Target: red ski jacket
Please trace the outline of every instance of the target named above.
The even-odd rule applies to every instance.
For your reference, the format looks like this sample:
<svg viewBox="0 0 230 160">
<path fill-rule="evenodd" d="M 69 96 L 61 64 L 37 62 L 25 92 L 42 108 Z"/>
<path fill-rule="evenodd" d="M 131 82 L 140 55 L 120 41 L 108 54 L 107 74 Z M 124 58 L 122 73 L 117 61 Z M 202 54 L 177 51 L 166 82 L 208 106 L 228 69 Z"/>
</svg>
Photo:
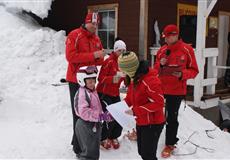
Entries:
<svg viewBox="0 0 230 160">
<path fill-rule="evenodd" d="M 77 29 L 76 29 L 69 33 L 69 34 L 66 41 L 66 58 L 68 62 L 68 67 L 67 71 L 66 80 L 69 82 L 77 82 L 76 75 L 76 74 L 80 67 L 84 66 L 95 65 L 100 65 L 103 63 L 103 59 L 95 59 L 94 56 L 94 52 L 103 49 L 101 42 L 98 36 L 94 34 L 91 33 L 82 27 L 81 27 Z"/>
<path fill-rule="evenodd" d="M 112 52 L 109 58 L 108 58 L 103 62 L 98 78 L 97 91 L 100 93 L 102 93 L 109 96 L 115 96 L 113 97 L 119 96 L 119 88 L 121 83 L 124 79 L 125 78 L 121 78 L 118 83 L 113 83 L 113 77 L 117 74 L 118 70 L 119 72 L 118 65 L 117 61 L 118 57 L 116 54 L 117 53 Z"/>
<path fill-rule="evenodd" d="M 157 54 L 155 63 L 154 68 L 158 70 L 160 81 L 161 79 L 164 94 L 169 95 L 186 95 L 187 90 L 186 87 L 186 82 L 188 79 L 195 78 L 198 73 L 199 73 L 197 64 L 194 53 L 193 48 L 189 45 L 180 40 L 177 43 L 171 46 L 165 45 L 160 48 Z M 162 66 L 161 66 L 160 62 L 161 58 L 166 58 L 167 60 L 166 65 Z M 179 78 L 171 74 L 174 72 L 181 72 L 182 76 Z"/>
<path fill-rule="evenodd" d="M 161 83 L 158 77 L 157 76 L 157 72 L 152 69 L 150 69 L 148 73 L 139 79 L 138 83 L 135 87 L 133 83 L 131 83 L 128 87 L 128 89 L 127 94 L 125 100 L 128 105 L 128 106 L 132 106 L 132 109 L 136 118 L 137 125 L 144 126 L 142 125 L 156 124 L 160 124 L 164 122 L 165 120 L 163 110 L 164 105 L 164 101 L 163 92 L 161 88 Z"/>
</svg>

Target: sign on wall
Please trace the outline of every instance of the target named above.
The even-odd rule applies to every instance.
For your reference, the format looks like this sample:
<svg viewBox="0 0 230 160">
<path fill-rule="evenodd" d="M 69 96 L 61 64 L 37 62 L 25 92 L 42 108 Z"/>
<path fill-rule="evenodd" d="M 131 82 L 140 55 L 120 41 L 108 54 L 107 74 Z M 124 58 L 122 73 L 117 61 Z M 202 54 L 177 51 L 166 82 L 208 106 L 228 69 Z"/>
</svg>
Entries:
<svg viewBox="0 0 230 160">
<path fill-rule="evenodd" d="M 197 6 L 186 4 L 178 3 L 177 6 L 177 26 L 179 26 L 180 18 L 180 16 L 185 15 L 197 15 Z"/>
</svg>

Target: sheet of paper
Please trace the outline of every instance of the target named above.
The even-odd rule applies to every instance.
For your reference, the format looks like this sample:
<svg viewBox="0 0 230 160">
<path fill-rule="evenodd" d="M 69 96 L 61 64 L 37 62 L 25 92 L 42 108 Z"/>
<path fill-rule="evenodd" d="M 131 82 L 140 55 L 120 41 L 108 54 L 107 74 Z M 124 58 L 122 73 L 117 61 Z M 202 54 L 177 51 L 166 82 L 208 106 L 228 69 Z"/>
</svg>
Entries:
<svg viewBox="0 0 230 160">
<path fill-rule="evenodd" d="M 123 129 L 127 130 L 131 130 L 136 127 L 136 124 L 135 117 L 131 115 L 126 114 L 125 111 L 130 109 L 127 105 L 125 101 L 120 101 L 122 102 L 115 103 L 108 106 L 107 105 L 107 110 L 110 112 L 113 117 L 123 128 Z"/>
</svg>

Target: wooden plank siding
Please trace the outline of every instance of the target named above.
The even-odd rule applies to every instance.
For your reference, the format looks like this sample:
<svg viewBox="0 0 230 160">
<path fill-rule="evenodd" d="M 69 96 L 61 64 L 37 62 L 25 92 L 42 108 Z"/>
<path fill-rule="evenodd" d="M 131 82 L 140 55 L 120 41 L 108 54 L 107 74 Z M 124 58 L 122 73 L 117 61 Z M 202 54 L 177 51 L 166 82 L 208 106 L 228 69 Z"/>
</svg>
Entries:
<svg viewBox="0 0 230 160">
<path fill-rule="evenodd" d="M 118 4 L 118 18 L 117 35 L 123 39 L 127 44 L 128 50 L 139 51 L 139 45 L 140 7 L 140 0 L 70 0 L 66 1 L 60 0 L 54 0 L 51 7 L 52 9 L 49 13 L 48 17 L 42 21 L 43 26 L 47 26 L 52 28 L 56 30 L 64 30 L 68 33 L 75 28 L 79 27 L 84 21 L 84 18 L 87 12 L 87 8 L 88 6 L 108 4 Z M 197 5 L 197 0 L 149 0 L 148 3 L 148 27 L 147 36 L 148 34 L 147 43 L 147 55 L 150 60 L 149 48 L 155 43 L 155 35 L 153 27 L 155 20 L 159 20 L 158 21 L 160 32 L 162 32 L 164 26 L 172 23 L 177 24 L 177 3 L 181 3 L 188 4 Z M 210 14 L 210 16 L 218 17 L 219 11 L 230 12 L 230 0 L 218 0 L 214 8 Z M 217 32 L 214 30 L 209 30 L 206 39 L 206 47 L 217 47 L 218 34 L 212 32 Z M 161 41 L 163 44 L 163 39 Z"/>
<path fill-rule="evenodd" d="M 131 50 L 137 53 L 138 53 L 139 45 L 139 24 L 140 4 L 140 0 L 96 0 L 98 1 L 92 0 L 88 0 L 88 6 L 98 5 L 109 4 L 117 3 L 118 5 L 118 26 L 117 35 L 125 41 L 128 50 Z"/>
</svg>

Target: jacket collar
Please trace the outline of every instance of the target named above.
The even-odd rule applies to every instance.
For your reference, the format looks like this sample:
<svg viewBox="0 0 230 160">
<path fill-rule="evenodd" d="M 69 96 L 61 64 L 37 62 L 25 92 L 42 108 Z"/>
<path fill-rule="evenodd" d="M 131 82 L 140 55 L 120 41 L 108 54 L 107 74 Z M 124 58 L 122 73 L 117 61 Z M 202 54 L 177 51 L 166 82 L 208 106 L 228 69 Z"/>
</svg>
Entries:
<svg viewBox="0 0 230 160">
<path fill-rule="evenodd" d="M 178 40 L 175 44 L 171 45 L 167 45 L 167 49 L 174 51 L 179 49 L 180 48 L 182 43 L 183 43 L 182 40 Z"/>
<path fill-rule="evenodd" d="M 118 58 L 118 55 L 113 51 L 111 54 L 111 58 L 115 60 L 119 59 Z"/>
</svg>

